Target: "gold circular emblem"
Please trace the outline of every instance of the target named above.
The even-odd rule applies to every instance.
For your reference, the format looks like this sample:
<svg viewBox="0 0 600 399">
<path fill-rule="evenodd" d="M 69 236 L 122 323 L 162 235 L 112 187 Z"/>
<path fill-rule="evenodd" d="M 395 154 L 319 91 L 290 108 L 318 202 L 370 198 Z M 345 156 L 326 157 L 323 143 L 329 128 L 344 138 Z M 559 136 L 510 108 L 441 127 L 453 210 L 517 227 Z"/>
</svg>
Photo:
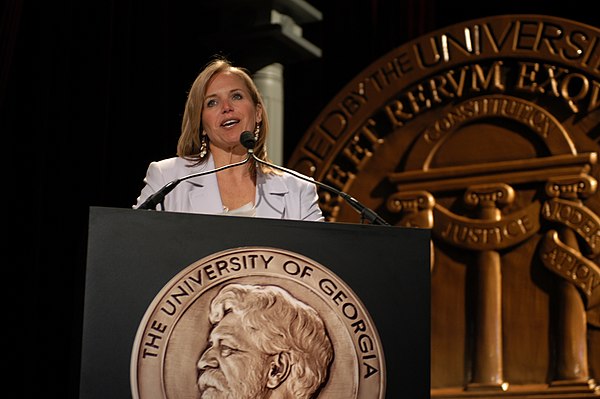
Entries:
<svg viewBox="0 0 600 399">
<path fill-rule="evenodd" d="M 132 351 L 131 368 L 131 388 L 134 399 L 175 398 L 262 398 L 277 392 L 300 398 L 385 398 L 385 361 L 378 333 L 368 312 L 360 300 L 342 280 L 324 266 L 308 258 L 286 250 L 263 247 L 243 247 L 220 252 L 204 258 L 185 268 L 163 287 L 147 310 L 139 326 Z"/>
</svg>

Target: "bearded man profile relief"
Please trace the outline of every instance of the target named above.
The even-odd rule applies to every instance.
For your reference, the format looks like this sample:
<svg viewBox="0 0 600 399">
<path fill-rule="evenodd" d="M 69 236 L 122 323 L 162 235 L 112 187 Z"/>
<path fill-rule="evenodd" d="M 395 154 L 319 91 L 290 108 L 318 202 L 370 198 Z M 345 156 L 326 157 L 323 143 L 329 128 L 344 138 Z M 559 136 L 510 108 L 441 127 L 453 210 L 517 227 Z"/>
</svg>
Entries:
<svg viewBox="0 0 600 399">
<path fill-rule="evenodd" d="M 279 399 L 287 398 L 302 399 L 316 398 L 329 377 L 329 369 L 334 357 L 333 347 L 323 321 L 316 310 L 294 297 L 287 291 L 277 286 L 230 284 L 225 286 L 211 302 L 209 320 L 212 325 L 207 346 L 197 361 L 199 398 L 258 399 L 262 398 Z"/>
</svg>

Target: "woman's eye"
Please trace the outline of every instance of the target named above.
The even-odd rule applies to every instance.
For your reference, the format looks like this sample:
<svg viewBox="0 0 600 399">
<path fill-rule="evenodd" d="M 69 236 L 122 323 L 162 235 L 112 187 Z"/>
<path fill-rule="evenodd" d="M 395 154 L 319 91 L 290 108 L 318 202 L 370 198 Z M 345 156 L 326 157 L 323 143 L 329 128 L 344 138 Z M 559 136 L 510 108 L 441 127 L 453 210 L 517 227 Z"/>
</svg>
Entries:
<svg viewBox="0 0 600 399">
<path fill-rule="evenodd" d="M 241 93 L 234 93 L 232 97 L 237 100 L 242 99 L 243 97 Z"/>
<path fill-rule="evenodd" d="M 209 100 L 208 100 L 206 104 L 207 107 L 211 107 L 215 105 L 216 105 L 216 101 L 213 99 Z"/>
</svg>

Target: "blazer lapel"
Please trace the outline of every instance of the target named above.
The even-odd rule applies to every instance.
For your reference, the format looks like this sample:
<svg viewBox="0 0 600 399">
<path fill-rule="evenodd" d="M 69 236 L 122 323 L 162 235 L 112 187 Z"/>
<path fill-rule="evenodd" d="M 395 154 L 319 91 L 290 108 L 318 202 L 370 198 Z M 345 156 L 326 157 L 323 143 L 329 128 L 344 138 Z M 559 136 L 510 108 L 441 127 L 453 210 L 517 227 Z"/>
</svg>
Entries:
<svg viewBox="0 0 600 399">
<path fill-rule="evenodd" d="M 256 206 L 256 217 L 277 218 L 284 218 L 286 214 L 285 197 L 289 191 L 288 187 L 284 184 L 282 179 L 278 179 L 276 175 L 271 175 L 267 176 L 261 173 L 259 173 L 257 177 L 257 189 L 255 202 Z"/>
<path fill-rule="evenodd" d="M 190 210 L 195 213 L 212 214 L 219 214 L 223 212 L 223 207 L 218 188 L 218 185 L 215 172 L 209 174 L 193 178 L 183 182 L 186 186 Z M 197 173 L 212 170 L 214 169 L 214 162 L 211 155 L 207 162 L 192 173 Z"/>
<path fill-rule="evenodd" d="M 189 179 L 181 183 L 186 192 L 187 207 L 192 213 L 215 214 L 221 214 L 223 211 L 223 206 L 218 189 L 218 185 L 215 172 L 205 175 Z M 286 197 L 289 192 L 288 187 L 284 184 L 283 180 L 276 175 L 265 175 L 258 172 L 257 181 L 257 187 L 255 199 L 256 213 L 256 217 L 275 218 L 285 218 L 287 213 L 286 208 Z M 190 169 L 188 174 L 204 172 L 214 169 L 214 162 L 211 156 L 205 165 Z"/>
</svg>

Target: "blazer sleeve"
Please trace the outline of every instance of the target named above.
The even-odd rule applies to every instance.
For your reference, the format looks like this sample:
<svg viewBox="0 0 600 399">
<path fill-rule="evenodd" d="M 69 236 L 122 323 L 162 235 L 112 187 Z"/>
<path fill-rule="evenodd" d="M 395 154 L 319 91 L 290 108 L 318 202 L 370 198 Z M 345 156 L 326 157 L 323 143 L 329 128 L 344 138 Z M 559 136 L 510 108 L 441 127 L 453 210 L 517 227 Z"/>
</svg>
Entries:
<svg viewBox="0 0 600 399">
<path fill-rule="evenodd" d="M 318 203 L 318 194 L 316 185 L 308 182 L 303 182 L 303 186 L 302 193 L 300 198 L 301 204 L 301 219 L 308 221 L 324 221 L 324 217 Z"/>
<path fill-rule="evenodd" d="M 151 162 L 147 169 L 146 175 L 143 181 L 145 185 L 141 191 L 140 195 L 138 196 L 136 204 L 133 207 L 134 209 L 139 207 L 149 196 L 156 192 L 166 184 L 170 181 L 164 174 L 161 166 L 162 162 Z"/>
</svg>

